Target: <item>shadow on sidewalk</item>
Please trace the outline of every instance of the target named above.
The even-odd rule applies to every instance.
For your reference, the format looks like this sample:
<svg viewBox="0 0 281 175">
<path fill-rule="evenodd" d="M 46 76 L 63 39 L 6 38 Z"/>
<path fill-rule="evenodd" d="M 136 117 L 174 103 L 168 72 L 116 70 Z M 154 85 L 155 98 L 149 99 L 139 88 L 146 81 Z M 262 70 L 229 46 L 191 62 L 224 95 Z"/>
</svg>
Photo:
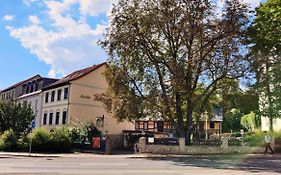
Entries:
<svg viewBox="0 0 281 175">
<path fill-rule="evenodd" d="M 262 172 L 281 173 L 281 154 L 271 155 L 252 155 L 240 154 L 230 155 L 227 154 L 223 155 L 192 155 L 176 157 L 155 157 L 145 158 L 154 161 L 169 161 L 175 165 L 182 166 L 188 166 L 205 168 L 222 169 L 237 170 L 241 171 L 254 172 Z"/>
</svg>

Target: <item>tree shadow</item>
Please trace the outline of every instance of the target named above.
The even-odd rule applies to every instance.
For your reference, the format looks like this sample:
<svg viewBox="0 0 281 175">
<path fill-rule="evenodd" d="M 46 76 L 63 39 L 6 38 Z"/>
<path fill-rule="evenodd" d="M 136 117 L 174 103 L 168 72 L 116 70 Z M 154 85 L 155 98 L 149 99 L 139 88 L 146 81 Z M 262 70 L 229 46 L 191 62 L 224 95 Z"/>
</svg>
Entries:
<svg viewBox="0 0 281 175">
<path fill-rule="evenodd" d="M 151 157 L 146 159 L 157 161 L 169 161 L 175 165 L 182 166 L 188 166 L 205 168 L 222 169 L 234 170 L 252 172 L 268 172 L 281 173 L 281 155 L 254 155 L 238 154 L 232 155 L 234 154 L 226 154 L 224 155 L 191 155 L 175 157 Z"/>
</svg>

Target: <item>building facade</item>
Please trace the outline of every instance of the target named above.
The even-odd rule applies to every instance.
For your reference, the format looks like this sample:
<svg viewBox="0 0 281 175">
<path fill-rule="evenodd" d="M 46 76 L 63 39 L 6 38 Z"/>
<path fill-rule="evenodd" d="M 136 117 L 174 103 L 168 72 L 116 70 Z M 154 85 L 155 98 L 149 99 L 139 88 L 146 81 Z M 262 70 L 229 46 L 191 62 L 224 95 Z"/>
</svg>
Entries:
<svg viewBox="0 0 281 175">
<path fill-rule="evenodd" d="M 52 128 L 67 124 L 72 126 L 76 126 L 82 123 L 87 122 L 92 122 L 104 133 L 112 135 L 121 135 L 123 130 L 127 130 L 134 129 L 134 124 L 130 122 L 124 122 L 120 123 L 108 113 L 106 111 L 102 103 L 95 101 L 94 96 L 101 93 L 105 92 L 108 86 L 105 78 L 103 74 L 106 68 L 106 64 L 104 62 L 103 64 L 95 65 L 82 70 L 76 71 L 66 76 L 58 81 L 43 89 L 43 97 L 41 120 L 41 126 L 48 128 Z"/>
<path fill-rule="evenodd" d="M 36 128 L 40 126 L 40 121 L 42 105 L 42 96 L 41 92 L 42 88 L 51 84 L 58 80 L 56 79 L 46 78 L 39 75 L 35 75 L 35 76 L 20 82 L 2 91 L 0 96 L 3 102 L 13 101 L 19 103 L 23 103 L 25 102 L 30 105 L 35 115 Z"/>
</svg>

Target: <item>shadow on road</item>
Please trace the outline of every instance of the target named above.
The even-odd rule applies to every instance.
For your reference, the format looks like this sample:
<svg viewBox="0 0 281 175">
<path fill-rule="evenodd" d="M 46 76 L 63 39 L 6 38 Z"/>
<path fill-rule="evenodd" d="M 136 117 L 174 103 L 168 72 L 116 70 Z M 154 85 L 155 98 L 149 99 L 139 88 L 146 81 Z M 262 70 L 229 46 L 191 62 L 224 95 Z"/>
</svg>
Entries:
<svg viewBox="0 0 281 175">
<path fill-rule="evenodd" d="M 152 157 L 147 159 L 155 161 L 169 161 L 175 165 L 182 166 L 189 166 L 205 168 L 222 169 L 237 170 L 251 172 L 266 172 L 281 173 L 281 155 L 246 155 L 239 154 L 235 155 L 194 155 L 178 157 Z"/>
</svg>

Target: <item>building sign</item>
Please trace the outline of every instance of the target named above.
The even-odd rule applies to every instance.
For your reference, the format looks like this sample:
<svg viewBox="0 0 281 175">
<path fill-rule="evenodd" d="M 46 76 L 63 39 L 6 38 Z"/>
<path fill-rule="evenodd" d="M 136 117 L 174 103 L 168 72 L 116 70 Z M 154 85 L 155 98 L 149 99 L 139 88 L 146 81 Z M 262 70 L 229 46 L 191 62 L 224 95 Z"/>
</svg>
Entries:
<svg viewBox="0 0 281 175">
<path fill-rule="evenodd" d="M 91 99 L 91 97 L 87 95 L 81 95 L 80 98 L 85 99 Z"/>
</svg>

